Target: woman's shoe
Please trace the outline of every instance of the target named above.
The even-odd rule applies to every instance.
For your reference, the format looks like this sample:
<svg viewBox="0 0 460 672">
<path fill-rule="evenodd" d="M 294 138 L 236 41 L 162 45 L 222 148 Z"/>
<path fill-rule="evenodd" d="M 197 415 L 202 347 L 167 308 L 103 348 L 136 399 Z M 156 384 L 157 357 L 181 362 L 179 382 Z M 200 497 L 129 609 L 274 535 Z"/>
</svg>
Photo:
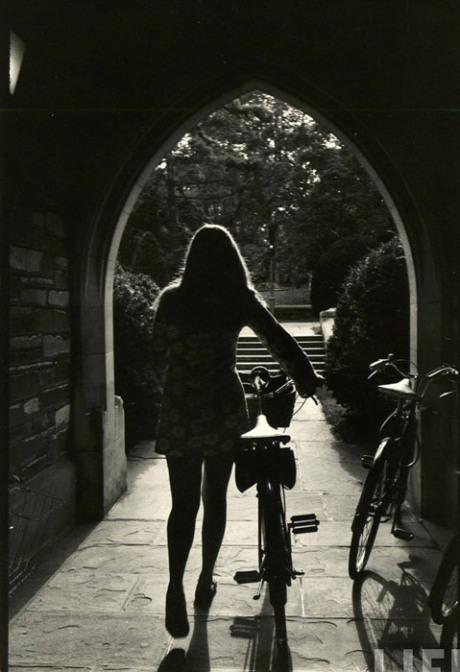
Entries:
<svg viewBox="0 0 460 672">
<path fill-rule="evenodd" d="M 210 583 L 204 583 L 198 582 L 195 594 L 194 606 L 199 609 L 204 610 L 208 610 L 216 593 L 217 583 L 213 581 Z"/>
<path fill-rule="evenodd" d="M 175 588 L 168 587 L 166 598 L 166 611 L 165 624 L 166 628 L 171 635 L 176 638 L 186 637 L 189 632 L 189 624 L 187 616 L 186 603 L 183 587 Z"/>
</svg>

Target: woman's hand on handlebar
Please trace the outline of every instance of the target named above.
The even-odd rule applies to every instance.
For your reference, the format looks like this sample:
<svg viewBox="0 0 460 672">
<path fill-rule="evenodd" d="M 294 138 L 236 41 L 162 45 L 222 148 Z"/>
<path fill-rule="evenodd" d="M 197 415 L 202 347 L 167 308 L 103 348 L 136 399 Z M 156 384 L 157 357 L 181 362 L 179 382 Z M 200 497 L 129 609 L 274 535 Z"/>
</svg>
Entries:
<svg viewBox="0 0 460 672">
<path fill-rule="evenodd" d="M 305 384 L 301 386 L 296 386 L 298 394 L 303 398 L 313 397 L 317 388 L 322 386 L 325 382 L 322 375 L 316 373 L 314 378 L 310 380 Z"/>
</svg>

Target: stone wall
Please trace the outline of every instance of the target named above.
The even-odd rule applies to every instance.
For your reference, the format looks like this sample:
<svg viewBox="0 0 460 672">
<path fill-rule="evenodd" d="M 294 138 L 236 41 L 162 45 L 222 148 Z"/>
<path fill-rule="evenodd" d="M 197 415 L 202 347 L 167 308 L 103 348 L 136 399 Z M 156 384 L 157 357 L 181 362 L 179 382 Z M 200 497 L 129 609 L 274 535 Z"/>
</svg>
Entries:
<svg viewBox="0 0 460 672">
<path fill-rule="evenodd" d="M 45 517 L 37 507 L 32 516 L 34 537 L 40 536 L 40 524 L 46 525 L 48 541 L 50 527 L 57 534 L 70 524 L 74 517 L 76 480 L 74 467 L 70 455 L 71 387 L 71 324 L 69 279 L 70 261 L 66 227 L 61 219 L 52 213 L 30 213 L 16 208 L 12 213 L 10 260 L 10 448 L 10 475 L 13 479 L 10 494 L 11 512 L 20 515 L 24 492 L 28 492 L 28 500 L 39 502 L 51 495 L 54 499 L 53 511 L 47 511 Z M 27 529 L 20 554 L 30 555 L 33 549 L 27 542 Z"/>
<path fill-rule="evenodd" d="M 56 461 L 67 450 L 70 416 L 70 352 L 69 254 L 64 224 L 52 213 L 36 213 L 12 228 L 10 256 L 10 294 L 11 298 L 10 317 L 10 416 L 11 438 L 10 469 L 17 475 L 29 477 Z"/>
</svg>

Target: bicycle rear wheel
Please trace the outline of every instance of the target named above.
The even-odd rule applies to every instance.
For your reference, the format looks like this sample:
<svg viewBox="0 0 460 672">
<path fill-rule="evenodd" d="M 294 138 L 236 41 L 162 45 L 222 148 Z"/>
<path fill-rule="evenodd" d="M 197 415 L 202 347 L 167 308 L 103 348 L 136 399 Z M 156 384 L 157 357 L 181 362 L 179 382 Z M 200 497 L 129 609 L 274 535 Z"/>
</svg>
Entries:
<svg viewBox="0 0 460 672">
<path fill-rule="evenodd" d="M 439 567 L 438 572 L 429 596 L 429 603 L 433 620 L 439 624 L 445 624 L 457 619 L 460 613 L 458 574 L 460 559 L 460 534 L 453 538 L 449 544 Z"/>
<path fill-rule="evenodd" d="M 356 511 L 352 526 L 352 536 L 349 553 L 348 571 L 351 578 L 356 579 L 364 570 L 371 553 L 382 515 L 381 500 L 384 488 L 386 469 L 386 460 L 384 462 L 373 466 L 367 475 Z"/>
<path fill-rule="evenodd" d="M 288 532 L 286 527 L 284 510 L 281 498 L 281 485 L 265 482 L 264 491 L 260 499 L 261 509 L 261 532 L 264 549 L 264 578 L 268 584 L 270 601 L 272 605 L 274 613 L 276 641 L 278 649 L 283 650 L 287 645 L 287 633 L 285 615 L 285 606 L 287 599 L 287 587 L 290 583 L 291 568 L 290 564 L 290 548 Z"/>
</svg>

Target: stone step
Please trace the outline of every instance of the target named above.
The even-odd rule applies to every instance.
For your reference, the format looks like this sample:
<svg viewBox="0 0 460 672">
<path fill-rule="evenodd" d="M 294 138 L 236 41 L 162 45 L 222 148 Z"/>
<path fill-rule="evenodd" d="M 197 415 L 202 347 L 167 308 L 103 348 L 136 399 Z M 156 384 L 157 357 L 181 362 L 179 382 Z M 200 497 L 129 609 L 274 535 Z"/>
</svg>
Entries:
<svg viewBox="0 0 460 672">
<path fill-rule="evenodd" d="M 310 340 L 323 341 L 323 336 L 320 334 L 301 334 L 294 337 L 297 339 L 306 340 Z M 244 333 L 239 336 L 239 340 L 245 341 L 252 340 L 260 340 L 256 334 L 245 335 Z"/>
<path fill-rule="evenodd" d="M 259 352 L 247 355 L 237 355 L 237 362 L 251 362 L 254 360 L 260 361 L 264 360 L 271 361 L 277 361 L 270 353 L 265 351 L 266 352 Z M 309 358 L 313 362 L 324 362 L 324 352 L 311 353 L 308 349 L 307 354 Z"/>
<path fill-rule="evenodd" d="M 257 336 L 243 336 L 239 338 L 237 345 L 237 369 L 242 373 L 248 373 L 256 366 L 264 366 L 271 372 L 276 372 L 280 370 L 280 365 Z M 318 335 L 311 336 L 299 336 L 295 337 L 297 342 L 300 346 L 307 354 L 318 373 L 324 373 L 325 351 L 324 342 L 322 336 Z"/>
<path fill-rule="evenodd" d="M 260 352 L 265 352 L 266 350 L 265 346 L 261 345 L 257 345 L 253 344 L 255 345 L 239 346 L 237 348 L 237 354 L 245 354 L 243 355 L 252 354 L 256 354 Z M 317 344 L 312 345 L 299 343 L 299 345 L 305 349 L 310 353 L 319 353 L 325 354 L 324 346 Z"/>
</svg>

